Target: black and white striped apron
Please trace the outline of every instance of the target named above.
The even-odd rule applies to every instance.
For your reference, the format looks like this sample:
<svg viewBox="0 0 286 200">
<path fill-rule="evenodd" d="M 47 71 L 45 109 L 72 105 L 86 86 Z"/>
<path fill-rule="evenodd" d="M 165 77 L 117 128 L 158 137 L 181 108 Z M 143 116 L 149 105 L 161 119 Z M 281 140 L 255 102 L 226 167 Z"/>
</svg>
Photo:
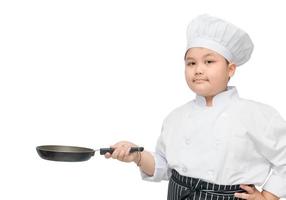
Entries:
<svg viewBox="0 0 286 200">
<path fill-rule="evenodd" d="M 168 191 L 168 200 L 239 200 L 239 198 L 234 197 L 234 193 L 238 192 L 247 192 L 239 187 L 241 185 L 221 185 L 209 183 L 200 179 L 190 177 L 182 176 L 174 169 L 172 171 L 172 175 L 169 182 Z"/>
</svg>

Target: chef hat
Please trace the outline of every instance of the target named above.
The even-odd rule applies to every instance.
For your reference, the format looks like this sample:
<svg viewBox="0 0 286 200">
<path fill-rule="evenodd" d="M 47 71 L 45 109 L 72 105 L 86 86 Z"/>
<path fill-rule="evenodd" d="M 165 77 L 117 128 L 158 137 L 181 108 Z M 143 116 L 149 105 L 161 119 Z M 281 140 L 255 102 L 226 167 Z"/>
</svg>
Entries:
<svg viewBox="0 0 286 200">
<path fill-rule="evenodd" d="M 249 59 L 253 50 L 253 44 L 249 36 L 246 32 L 230 23 L 218 18 L 207 15 L 201 15 L 196 18 L 192 20 L 187 29 L 187 50 L 193 47 L 203 47 L 215 51 L 226 58 L 230 62 L 234 63 L 238 66 L 246 63 Z"/>
</svg>

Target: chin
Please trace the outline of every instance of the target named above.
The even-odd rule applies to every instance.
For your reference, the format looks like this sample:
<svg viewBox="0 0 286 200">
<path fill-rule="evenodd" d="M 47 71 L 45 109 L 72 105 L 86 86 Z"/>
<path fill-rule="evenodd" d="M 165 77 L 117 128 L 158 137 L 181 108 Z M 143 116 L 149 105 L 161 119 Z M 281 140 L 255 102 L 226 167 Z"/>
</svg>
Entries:
<svg viewBox="0 0 286 200">
<path fill-rule="evenodd" d="M 209 88 L 201 87 L 194 86 L 196 87 L 192 87 L 191 90 L 198 95 L 203 96 L 211 96 L 212 94 L 212 93 Z"/>
<path fill-rule="evenodd" d="M 211 96 L 211 94 L 206 92 L 195 92 L 197 95 L 205 97 L 210 96 Z"/>
</svg>

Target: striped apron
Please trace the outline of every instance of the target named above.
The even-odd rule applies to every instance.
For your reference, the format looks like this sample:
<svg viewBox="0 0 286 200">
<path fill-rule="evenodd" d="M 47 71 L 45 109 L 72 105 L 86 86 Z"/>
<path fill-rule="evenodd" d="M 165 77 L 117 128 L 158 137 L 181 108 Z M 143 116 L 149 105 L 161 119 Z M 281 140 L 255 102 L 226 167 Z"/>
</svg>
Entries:
<svg viewBox="0 0 286 200">
<path fill-rule="evenodd" d="M 172 175 L 169 182 L 168 191 L 168 200 L 239 200 L 239 198 L 234 197 L 234 193 L 247 192 L 239 187 L 241 185 L 221 185 L 209 183 L 204 181 L 200 179 L 190 177 L 182 176 L 174 169 L 172 171 Z"/>
</svg>

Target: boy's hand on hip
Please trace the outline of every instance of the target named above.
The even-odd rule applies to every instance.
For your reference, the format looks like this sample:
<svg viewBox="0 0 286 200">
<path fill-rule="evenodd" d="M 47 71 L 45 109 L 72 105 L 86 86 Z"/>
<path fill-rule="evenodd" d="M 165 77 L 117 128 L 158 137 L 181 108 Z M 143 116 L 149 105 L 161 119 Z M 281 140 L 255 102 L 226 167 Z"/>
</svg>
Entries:
<svg viewBox="0 0 286 200">
<path fill-rule="evenodd" d="M 239 186 L 247 192 L 248 193 L 235 193 L 235 197 L 243 199 L 252 200 L 278 200 L 279 198 L 273 194 L 269 192 L 265 191 L 260 192 L 254 187 L 253 187 L 246 185 L 241 185 Z"/>
</svg>

